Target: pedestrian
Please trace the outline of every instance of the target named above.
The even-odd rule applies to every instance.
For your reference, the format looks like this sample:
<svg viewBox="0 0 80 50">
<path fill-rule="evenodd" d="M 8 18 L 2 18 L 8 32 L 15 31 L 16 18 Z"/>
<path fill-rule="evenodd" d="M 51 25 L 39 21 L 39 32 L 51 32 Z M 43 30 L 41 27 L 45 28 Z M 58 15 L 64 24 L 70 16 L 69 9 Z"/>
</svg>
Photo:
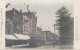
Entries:
<svg viewBox="0 0 80 50">
<path fill-rule="evenodd" d="M 55 47 L 55 41 L 53 41 L 53 47 Z"/>
</svg>

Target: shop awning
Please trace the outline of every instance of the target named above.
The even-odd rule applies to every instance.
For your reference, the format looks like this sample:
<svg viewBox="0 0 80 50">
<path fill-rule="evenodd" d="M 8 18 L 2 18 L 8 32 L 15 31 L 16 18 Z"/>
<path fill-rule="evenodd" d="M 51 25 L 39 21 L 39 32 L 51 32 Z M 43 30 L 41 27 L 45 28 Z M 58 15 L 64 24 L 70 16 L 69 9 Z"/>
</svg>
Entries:
<svg viewBox="0 0 80 50">
<path fill-rule="evenodd" d="M 26 39 L 30 39 L 31 38 L 27 35 L 24 35 Z"/>
<path fill-rule="evenodd" d="M 6 34 L 5 38 L 9 40 L 19 40 L 13 35 L 8 35 Z"/>
<path fill-rule="evenodd" d="M 20 34 L 14 33 L 15 36 L 20 40 L 27 40 L 31 38 L 27 35 Z"/>
</svg>

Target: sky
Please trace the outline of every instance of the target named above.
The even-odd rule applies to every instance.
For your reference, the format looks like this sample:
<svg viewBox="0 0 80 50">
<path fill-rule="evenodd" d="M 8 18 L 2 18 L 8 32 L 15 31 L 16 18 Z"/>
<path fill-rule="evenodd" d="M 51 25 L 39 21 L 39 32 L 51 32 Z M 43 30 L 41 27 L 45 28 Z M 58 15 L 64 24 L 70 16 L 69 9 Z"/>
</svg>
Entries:
<svg viewBox="0 0 80 50">
<path fill-rule="evenodd" d="M 29 5 L 29 9 L 32 11 L 35 11 L 36 12 L 37 20 L 37 26 L 42 28 L 42 30 L 49 30 L 54 33 L 54 29 L 53 25 L 55 24 L 56 16 L 55 18 L 56 14 L 55 16 L 56 11 L 62 7 L 62 6 L 66 6 L 70 13 L 72 13 L 71 17 L 72 15 L 73 17 L 73 0 L 6 0 L 6 5 L 8 3 L 12 4 L 5 10 L 11 10 L 12 8 L 16 8 L 18 10 L 22 9 L 23 12 L 27 11 L 27 5 Z"/>
</svg>

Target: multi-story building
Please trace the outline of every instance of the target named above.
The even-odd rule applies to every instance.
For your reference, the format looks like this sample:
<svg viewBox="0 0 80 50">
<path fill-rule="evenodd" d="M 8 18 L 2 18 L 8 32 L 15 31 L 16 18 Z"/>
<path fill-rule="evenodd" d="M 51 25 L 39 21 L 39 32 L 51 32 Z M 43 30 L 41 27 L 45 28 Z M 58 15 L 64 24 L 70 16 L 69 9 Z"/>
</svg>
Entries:
<svg viewBox="0 0 80 50">
<path fill-rule="evenodd" d="M 13 33 L 15 33 L 22 34 L 23 32 L 23 16 L 22 11 L 23 10 L 19 11 L 13 8 L 12 10 L 6 11 L 6 19 L 10 19 L 12 21 L 13 25 Z"/>
<path fill-rule="evenodd" d="M 23 12 L 24 16 L 28 16 L 29 20 L 28 23 L 29 21 L 28 25 L 29 23 L 29 33 L 32 34 L 36 34 L 36 32 L 37 28 L 36 30 L 37 22 L 37 17 L 36 17 L 34 12 L 33 12 L 27 11 L 29 12 Z"/>
</svg>

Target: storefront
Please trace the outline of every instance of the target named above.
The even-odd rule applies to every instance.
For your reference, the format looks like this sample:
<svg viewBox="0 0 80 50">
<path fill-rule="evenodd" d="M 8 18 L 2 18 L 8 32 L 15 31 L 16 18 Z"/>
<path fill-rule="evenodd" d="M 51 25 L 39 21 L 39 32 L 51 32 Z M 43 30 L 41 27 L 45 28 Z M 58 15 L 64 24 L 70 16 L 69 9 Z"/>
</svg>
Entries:
<svg viewBox="0 0 80 50">
<path fill-rule="evenodd" d="M 6 46 L 11 46 L 17 44 L 16 40 L 17 42 L 18 40 L 14 35 L 10 35 L 6 34 L 5 38 L 6 36 Z"/>
<path fill-rule="evenodd" d="M 13 35 L 6 34 L 6 46 L 9 47 L 7 46 L 19 45 L 24 44 L 28 44 L 29 42 L 30 37 L 28 35 L 18 34 L 14 33 Z"/>
<path fill-rule="evenodd" d="M 25 44 L 29 43 L 29 41 L 30 37 L 27 35 L 14 33 L 14 35 L 17 39 L 18 37 L 18 43 L 21 44 Z"/>
</svg>

